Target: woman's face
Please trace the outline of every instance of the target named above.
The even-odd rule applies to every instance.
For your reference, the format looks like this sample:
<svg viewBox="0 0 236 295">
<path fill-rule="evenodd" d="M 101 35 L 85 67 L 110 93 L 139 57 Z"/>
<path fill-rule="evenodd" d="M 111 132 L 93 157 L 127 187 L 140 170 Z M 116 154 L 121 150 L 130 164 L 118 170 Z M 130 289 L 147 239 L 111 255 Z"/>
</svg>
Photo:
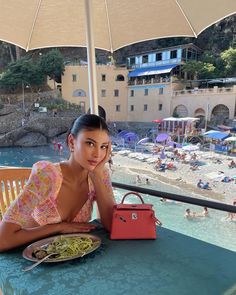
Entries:
<svg viewBox="0 0 236 295">
<path fill-rule="evenodd" d="M 79 132 L 76 138 L 71 135 L 71 139 L 73 146 L 73 151 L 74 149 L 73 156 L 74 160 L 79 164 L 85 169 L 92 171 L 105 157 L 108 151 L 109 144 L 110 140 L 108 135 L 106 131 L 96 129 L 92 131 L 83 130 Z"/>
</svg>

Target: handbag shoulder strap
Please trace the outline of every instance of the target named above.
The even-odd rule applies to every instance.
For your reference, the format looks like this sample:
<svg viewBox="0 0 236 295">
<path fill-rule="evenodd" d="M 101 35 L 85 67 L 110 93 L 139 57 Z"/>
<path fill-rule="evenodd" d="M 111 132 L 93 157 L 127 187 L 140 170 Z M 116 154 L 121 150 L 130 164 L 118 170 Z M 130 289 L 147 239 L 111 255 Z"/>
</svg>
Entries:
<svg viewBox="0 0 236 295">
<path fill-rule="evenodd" d="M 142 196 L 136 192 L 129 192 L 125 194 L 122 199 L 121 203 L 124 203 L 124 201 L 127 196 L 133 194 L 131 195 L 136 195 L 141 201 L 144 205 L 144 202 Z"/>
</svg>

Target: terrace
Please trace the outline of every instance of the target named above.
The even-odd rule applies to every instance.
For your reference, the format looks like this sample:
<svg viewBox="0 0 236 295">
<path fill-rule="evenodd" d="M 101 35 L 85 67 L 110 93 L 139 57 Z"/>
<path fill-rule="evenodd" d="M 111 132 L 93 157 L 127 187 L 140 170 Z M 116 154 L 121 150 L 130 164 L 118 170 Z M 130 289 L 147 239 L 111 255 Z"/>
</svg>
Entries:
<svg viewBox="0 0 236 295">
<path fill-rule="evenodd" d="M 44 264 L 25 274 L 23 280 L 21 270 L 28 264 L 21 256 L 23 248 L 0 254 L 0 267 L 6 271 L 0 273 L 0 286 L 3 295 L 18 294 L 32 294 L 36 295 L 47 294 L 53 295 L 60 294 L 119 294 L 123 293 L 136 294 L 143 294 L 144 290 L 149 294 L 187 294 L 200 295 L 218 294 L 233 295 L 236 291 L 235 278 L 236 256 L 234 251 L 195 238 L 164 227 L 157 229 L 158 236 L 157 240 L 132 240 L 118 241 L 110 240 L 108 235 L 97 221 L 94 221 L 98 227 L 93 234 L 98 235 L 102 240 L 102 246 L 94 253 L 82 258 L 61 263 Z M 135 191 L 143 194 L 144 198 L 152 197 L 153 202 L 161 197 L 171 200 L 199 206 L 204 206 L 222 211 L 236 212 L 236 207 L 216 202 L 139 187 L 121 183 L 113 182 L 113 187 L 123 191 Z M 171 210 L 169 210 L 169 220 L 173 219 Z M 57 283 L 59 276 L 61 282 Z"/>
<path fill-rule="evenodd" d="M 97 221 L 93 221 L 99 226 L 92 234 L 99 236 L 102 240 L 102 246 L 94 252 L 82 258 L 59 263 L 44 263 L 29 272 L 23 274 L 21 270 L 33 262 L 27 262 L 22 256 L 23 247 L 9 252 L 0 254 L 0 268 L 6 270 L 0 273 L 0 288 L 4 295 L 25 295 L 32 294 L 37 295 L 46 294 L 50 295 L 67 294 L 110 294 L 118 295 L 122 293 L 142 295 L 144 291 L 150 294 L 190 294 L 197 295 L 222 294 L 233 295 L 236 289 L 234 272 L 236 265 L 235 246 L 233 233 L 235 226 L 235 222 L 226 222 L 221 220 L 229 212 L 236 212 L 236 207 L 207 199 L 200 199 L 181 193 L 172 193 L 165 189 L 159 189 L 160 185 L 138 186 L 130 185 L 130 175 L 126 175 L 124 169 L 121 170 L 122 179 L 114 178 L 113 185 L 116 198 L 118 203 L 126 191 L 135 191 L 141 193 L 146 203 L 153 203 L 156 215 L 162 222 L 164 226 L 156 228 L 158 236 L 156 240 L 132 240 L 118 241 L 109 239 L 109 234 L 105 232 Z M 197 211 L 205 206 L 210 210 L 210 217 L 194 220 L 187 220 L 182 216 L 187 205 Z M 36 162 L 36 157 L 40 154 L 42 159 L 49 156 L 56 161 L 54 149 L 40 148 L 40 153 L 34 150 L 27 150 L 27 157 L 24 164 L 30 167 L 30 161 Z M 13 165 L 17 166 L 16 157 L 12 157 L 9 150 L 7 160 L 8 166 Z M 164 203 L 160 202 L 160 198 L 168 198 L 170 202 Z M 2 159 L 5 158 L 6 151 L 2 151 Z M 23 156 L 21 150 L 19 154 L 20 160 Z M 13 154 L 18 155 L 17 148 Z M 128 162 L 125 156 L 123 161 Z M 132 198 L 130 202 L 136 202 Z M 219 219 L 220 223 L 214 222 Z M 204 233 L 205 238 L 201 238 Z"/>
</svg>

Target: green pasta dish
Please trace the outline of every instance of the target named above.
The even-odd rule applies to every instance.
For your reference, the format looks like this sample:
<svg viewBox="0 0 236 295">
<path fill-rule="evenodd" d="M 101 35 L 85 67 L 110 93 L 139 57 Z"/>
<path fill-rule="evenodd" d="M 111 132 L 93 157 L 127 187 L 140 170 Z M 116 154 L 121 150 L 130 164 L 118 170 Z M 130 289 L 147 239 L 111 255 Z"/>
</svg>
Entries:
<svg viewBox="0 0 236 295">
<path fill-rule="evenodd" d="M 38 259 L 42 259 L 49 254 L 54 253 L 56 254 L 49 257 L 52 259 L 61 259 L 68 258 L 76 256 L 82 256 L 87 253 L 91 251 L 97 244 L 98 243 L 97 241 L 93 241 L 90 237 L 79 237 L 73 236 L 75 237 L 58 236 L 60 237 L 56 237 L 53 241 L 46 245 L 34 249 L 32 255 Z"/>
</svg>

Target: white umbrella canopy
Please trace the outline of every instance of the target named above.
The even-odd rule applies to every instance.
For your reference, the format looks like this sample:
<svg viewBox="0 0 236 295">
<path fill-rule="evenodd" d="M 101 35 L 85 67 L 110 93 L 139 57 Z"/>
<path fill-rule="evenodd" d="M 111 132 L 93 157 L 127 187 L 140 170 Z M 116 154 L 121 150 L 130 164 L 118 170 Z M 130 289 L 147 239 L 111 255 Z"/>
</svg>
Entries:
<svg viewBox="0 0 236 295">
<path fill-rule="evenodd" d="M 161 38 L 181 36 L 196 37 L 206 28 L 229 15 L 236 13 L 236 0 L 199 0 L 195 1 L 185 0 L 149 0 L 148 2 L 141 0 L 48 0 L 0 0 L 0 40 L 14 44 L 27 50 L 50 47 L 64 47 L 68 46 L 75 47 L 87 47 L 88 55 L 89 83 L 91 111 L 97 113 L 97 98 L 94 99 L 93 96 L 97 97 L 97 89 L 95 76 L 96 72 L 95 65 L 95 58 L 94 47 L 104 49 L 112 52 L 122 47 L 142 41 Z"/>
<path fill-rule="evenodd" d="M 200 0 L 196 1 L 182 0 L 149 0 L 148 2 L 141 0 L 40 0 L 0 0 L 0 39 L 17 45 L 27 50 L 48 47 L 71 46 L 87 46 L 86 33 L 86 22 L 85 3 L 89 2 L 93 11 L 94 35 L 94 43 L 95 47 L 111 51 L 116 50 L 127 45 L 142 41 L 166 37 L 183 36 L 197 37 L 204 29 L 223 18 L 232 14 L 236 13 L 236 0 Z"/>
</svg>

